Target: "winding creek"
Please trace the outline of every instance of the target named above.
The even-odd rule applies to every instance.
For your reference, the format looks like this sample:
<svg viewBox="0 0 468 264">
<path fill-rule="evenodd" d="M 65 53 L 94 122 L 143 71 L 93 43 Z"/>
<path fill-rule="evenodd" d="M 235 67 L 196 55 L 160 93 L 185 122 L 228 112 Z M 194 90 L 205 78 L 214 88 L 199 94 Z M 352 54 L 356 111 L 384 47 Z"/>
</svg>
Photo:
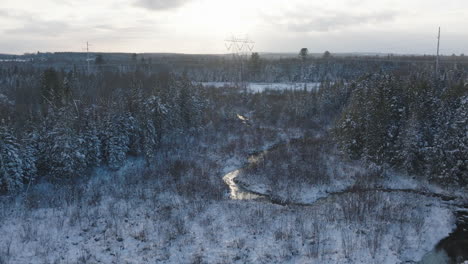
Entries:
<svg viewBox="0 0 468 264">
<path fill-rule="evenodd" d="M 259 193 L 235 180 L 245 168 L 261 159 L 266 153 L 297 139 L 293 139 L 285 143 L 276 144 L 265 150 L 258 151 L 252 154 L 248 158 L 248 162 L 243 166 L 224 175 L 223 179 L 230 191 L 230 198 L 234 200 L 254 200 L 268 202 L 284 206 L 312 206 L 318 202 L 332 199 L 337 196 L 351 193 L 364 192 L 398 192 L 411 193 L 429 197 L 434 197 L 441 200 L 453 209 L 455 215 L 457 220 L 456 225 L 456 229 L 445 238 L 440 241 L 432 251 L 427 253 L 419 263 L 422 264 L 449 264 L 468 263 L 468 204 L 462 204 L 456 201 L 458 197 L 441 194 L 412 189 L 367 188 L 349 188 L 342 191 L 329 193 L 326 197 L 320 198 L 310 203 L 299 203 L 292 201 L 285 201 L 271 193 Z"/>
<path fill-rule="evenodd" d="M 433 264 L 439 263 L 443 264 L 446 263 L 450 264 L 454 263 L 468 263 L 468 208 L 464 208 L 463 210 L 456 211 L 455 213 L 457 217 L 456 229 L 447 237 L 441 240 L 431 252 L 427 253 L 419 263 L 424 264 Z"/>
</svg>

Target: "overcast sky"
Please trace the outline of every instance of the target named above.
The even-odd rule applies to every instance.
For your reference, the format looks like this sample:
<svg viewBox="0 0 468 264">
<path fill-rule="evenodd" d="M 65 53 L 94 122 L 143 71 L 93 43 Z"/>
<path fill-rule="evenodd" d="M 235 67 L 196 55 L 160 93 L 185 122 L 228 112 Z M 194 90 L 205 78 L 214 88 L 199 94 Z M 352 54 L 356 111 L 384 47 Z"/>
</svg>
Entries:
<svg viewBox="0 0 468 264">
<path fill-rule="evenodd" d="M 372 52 L 434 54 L 436 47 L 437 26 L 442 26 L 441 53 L 446 54 L 468 53 L 468 0 L 271 0 L 68 0 L 0 0 L 0 53 L 16 53 L 43 51 L 82 51 L 87 39 L 91 44 L 92 51 L 207 53 L 226 53 L 224 40 L 233 35 L 247 35 L 256 42 L 255 50 L 262 52 L 298 52 L 300 48 L 307 47 L 310 52 Z"/>
</svg>

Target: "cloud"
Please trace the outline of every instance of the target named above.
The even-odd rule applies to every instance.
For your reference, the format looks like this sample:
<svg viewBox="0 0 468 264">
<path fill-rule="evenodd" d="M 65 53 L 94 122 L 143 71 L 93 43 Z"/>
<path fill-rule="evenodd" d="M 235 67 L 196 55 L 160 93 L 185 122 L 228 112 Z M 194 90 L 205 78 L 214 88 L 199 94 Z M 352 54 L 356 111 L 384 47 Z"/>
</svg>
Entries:
<svg viewBox="0 0 468 264">
<path fill-rule="evenodd" d="M 48 37 L 52 36 L 54 37 L 62 34 L 70 30 L 71 28 L 69 24 L 63 21 L 55 20 L 49 20 L 43 19 L 39 17 L 35 14 L 30 12 L 19 10 L 9 9 L 11 10 L 0 9 L 0 18 L 4 17 L 10 22 L 10 26 L 4 26 L 2 30 L 4 33 L 13 35 L 36 36 Z"/>
<path fill-rule="evenodd" d="M 280 16 L 264 16 L 267 22 L 281 26 L 292 32 L 326 32 L 338 30 L 355 26 L 370 24 L 376 24 L 394 20 L 396 16 L 396 12 L 389 11 L 385 11 L 369 13 L 355 13 L 318 11 L 318 15 L 301 13 L 299 12 L 287 14 Z"/>
<path fill-rule="evenodd" d="M 56 19 L 52 20 L 44 18 L 41 14 L 29 11 L 22 10 L 18 9 L 0 9 L 0 18 L 4 17 L 10 22 L 10 26 L 4 26 L 3 31 L 4 33 L 14 35 L 42 37 L 44 38 L 61 36 L 67 33 L 76 31 L 77 29 L 69 24 L 66 20 L 58 20 Z"/>
<path fill-rule="evenodd" d="M 29 19 L 28 21 L 24 22 L 22 26 L 15 28 L 5 30 L 5 33 L 9 34 L 28 35 L 51 36 L 55 37 L 63 34 L 70 31 L 71 27 L 67 23 L 60 21 L 55 21 L 37 20 Z"/>
<path fill-rule="evenodd" d="M 184 5 L 189 2 L 191 1 L 189 0 L 136 0 L 135 5 L 144 8 L 155 11 L 159 11 L 173 9 L 180 7 Z"/>
<path fill-rule="evenodd" d="M 2 9 L 0 9 L 0 17 L 8 17 L 9 15 L 7 11 Z"/>
</svg>

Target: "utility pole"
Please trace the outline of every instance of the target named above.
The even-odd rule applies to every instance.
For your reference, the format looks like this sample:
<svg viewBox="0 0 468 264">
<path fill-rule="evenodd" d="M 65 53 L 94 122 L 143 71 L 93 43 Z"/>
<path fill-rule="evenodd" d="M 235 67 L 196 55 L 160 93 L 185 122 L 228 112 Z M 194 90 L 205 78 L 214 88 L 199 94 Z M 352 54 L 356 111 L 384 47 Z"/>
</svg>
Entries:
<svg viewBox="0 0 468 264">
<path fill-rule="evenodd" d="M 440 28 L 439 26 L 438 32 L 438 36 L 437 49 L 436 66 L 436 77 L 438 76 L 439 72 L 439 68 L 440 58 L 439 53 L 440 55 L 439 51 L 440 47 Z"/>
<path fill-rule="evenodd" d="M 87 72 L 89 75 L 90 71 L 90 62 L 91 60 L 89 51 L 89 47 L 90 45 L 88 41 L 86 43 L 86 52 L 87 56 L 86 54 L 87 68 Z"/>
</svg>

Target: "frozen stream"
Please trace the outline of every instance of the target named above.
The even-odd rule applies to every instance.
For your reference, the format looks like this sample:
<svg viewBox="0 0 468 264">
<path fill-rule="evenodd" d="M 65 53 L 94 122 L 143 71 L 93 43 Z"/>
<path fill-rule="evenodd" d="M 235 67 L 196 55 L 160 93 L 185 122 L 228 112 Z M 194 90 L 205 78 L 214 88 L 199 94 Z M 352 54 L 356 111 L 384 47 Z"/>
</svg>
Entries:
<svg viewBox="0 0 468 264">
<path fill-rule="evenodd" d="M 257 83 L 251 82 L 243 84 L 238 84 L 231 82 L 202 82 L 201 85 L 205 87 L 214 87 L 218 88 L 229 87 L 236 87 L 244 85 L 247 89 L 249 91 L 254 93 L 258 92 L 262 92 L 266 90 L 273 90 L 277 91 L 284 90 L 305 90 L 310 91 L 319 89 L 321 84 L 320 82 L 296 83 Z"/>
<path fill-rule="evenodd" d="M 466 208 L 461 210 L 456 213 L 457 217 L 457 226 L 455 230 L 447 237 L 440 241 L 437 245 L 435 249 L 425 255 L 420 264 L 441 264 L 464 263 L 468 263 L 468 209 Z"/>
<path fill-rule="evenodd" d="M 330 193 L 327 197 L 321 198 L 309 204 L 289 202 L 283 201 L 270 193 L 260 193 L 250 190 L 236 182 L 237 177 L 245 167 L 252 163 L 256 162 L 267 152 L 279 146 L 278 144 L 268 149 L 252 155 L 248 159 L 249 163 L 243 167 L 232 171 L 226 174 L 223 179 L 230 189 L 230 198 L 234 200 L 260 200 L 282 205 L 311 206 L 320 200 L 324 200 L 339 195 L 355 192 L 369 192 L 373 191 L 392 192 L 398 192 L 413 193 L 430 197 L 436 197 L 446 202 L 450 202 L 455 201 L 456 197 L 410 189 L 387 189 L 383 188 L 363 189 L 348 189 L 340 192 Z M 437 264 L 468 263 L 468 205 L 459 207 L 456 211 L 457 219 L 457 228 L 447 237 L 441 240 L 432 251 L 427 253 L 419 263 L 422 264 Z"/>
</svg>

